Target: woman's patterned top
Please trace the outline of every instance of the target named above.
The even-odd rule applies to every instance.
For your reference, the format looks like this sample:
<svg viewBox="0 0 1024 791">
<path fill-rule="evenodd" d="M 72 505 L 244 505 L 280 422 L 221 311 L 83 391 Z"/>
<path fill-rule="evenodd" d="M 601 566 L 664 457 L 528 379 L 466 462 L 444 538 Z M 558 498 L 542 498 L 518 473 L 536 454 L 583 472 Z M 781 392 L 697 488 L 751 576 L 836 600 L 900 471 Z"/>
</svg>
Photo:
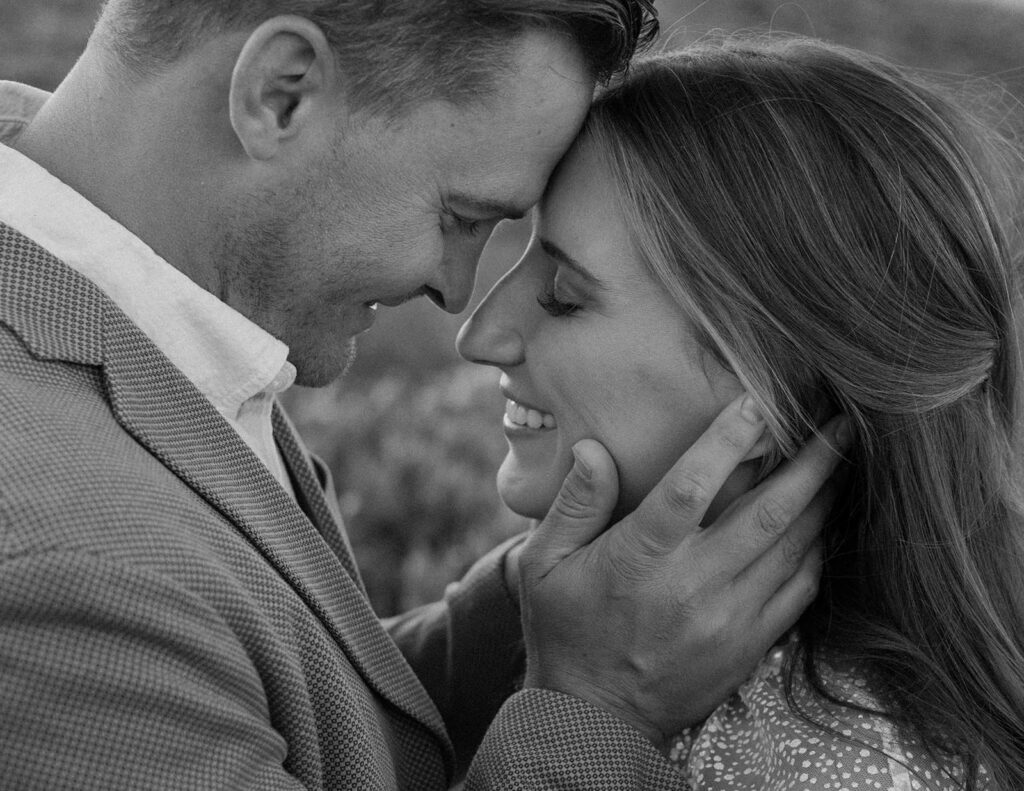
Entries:
<svg viewBox="0 0 1024 791">
<path fill-rule="evenodd" d="M 900 737 L 889 720 L 826 702 L 813 694 L 801 674 L 794 675 L 793 694 L 799 708 L 827 727 L 812 724 L 790 707 L 785 694 L 783 664 L 793 644 L 775 650 L 764 659 L 753 676 L 703 723 L 677 737 L 670 756 L 692 791 L 952 791 L 962 788 L 962 768 L 955 761 L 941 767 L 926 752 Z M 840 697 L 866 707 L 879 708 L 862 678 L 823 666 L 821 672 L 828 688 Z"/>
</svg>

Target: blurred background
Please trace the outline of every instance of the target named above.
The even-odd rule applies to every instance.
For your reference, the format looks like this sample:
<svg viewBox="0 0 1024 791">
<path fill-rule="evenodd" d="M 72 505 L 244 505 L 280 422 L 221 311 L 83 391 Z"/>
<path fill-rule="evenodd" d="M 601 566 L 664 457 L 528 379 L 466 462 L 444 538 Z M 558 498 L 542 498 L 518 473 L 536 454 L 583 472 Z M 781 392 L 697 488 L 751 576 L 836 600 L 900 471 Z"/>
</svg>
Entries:
<svg viewBox="0 0 1024 791">
<path fill-rule="evenodd" d="M 481 553 L 527 525 L 499 503 L 493 477 L 506 449 L 500 426 L 504 403 L 496 388 L 497 372 L 466 365 L 454 352 L 454 337 L 463 318 L 446 315 L 423 299 L 396 309 L 382 309 L 374 329 L 362 338 L 357 362 L 343 380 L 323 390 L 296 389 L 287 394 L 287 406 L 311 448 L 331 465 L 359 563 L 378 614 L 387 615 L 433 599 Z M 948 83 L 967 101 L 985 106 L 1008 131 L 1024 130 L 1024 0 L 659 0 L 665 45 L 683 45 L 715 31 L 769 30 L 813 35 L 877 53 Z M 52 90 L 80 54 L 101 0 L 0 0 L 0 76 Z M 526 221 L 499 225 L 481 263 L 475 302 L 515 260 L 530 234 Z"/>
</svg>

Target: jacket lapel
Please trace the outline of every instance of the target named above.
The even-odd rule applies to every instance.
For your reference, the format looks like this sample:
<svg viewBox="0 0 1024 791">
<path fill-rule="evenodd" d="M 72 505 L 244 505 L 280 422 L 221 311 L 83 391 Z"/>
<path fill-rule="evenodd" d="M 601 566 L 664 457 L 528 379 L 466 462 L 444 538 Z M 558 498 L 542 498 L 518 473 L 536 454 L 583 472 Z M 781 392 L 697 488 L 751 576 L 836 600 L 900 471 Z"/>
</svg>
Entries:
<svg viewBox="0 0 1024 791">
<path fill-rule="evenodd" d="M 306 450 L 293 426 L 279 405 L 274 406 L 274 431 L 276 440 L 295 483 L 298 495 L 307 503 L 309 515 L 319 534 L 349 572 L 354 584 L 346 587 L 342 606 L 347 611 L 357 614 L 372 644 L 358 656 L 349 656 L 374 687 L 403 711 L 429 728 L 445 745 L 450 743 L 440 714 L 393 641 L 387 635 L 367 601 L 362 583 L 340 520 L 325 495 L 334 496 L 329 472 L 324 468 L 322 481 L 314 461 Z M 383 656 L 388 660 L 378 664 L 389 668 L 402 667 L 408 672 L 385 674 L 373 673 L 373 668 L 364 664 L 367 657 L 379 658 Z"/>
<path fill-rule="evenodd" d="M 9 325 L 39 357 L 102 366 L 112 410 L 121 425 L 174 473 L 227 518 L 299 594 L 340 645 L 371 688 L 433 732 L 451 758 L 451 745 L 437 710 L 372 611 L 364 595 L 354 563 L 303 452 L 301 443 L 282 414 L 275 416 L 276 433 L 291 470 L 310 508 L 317 529 L 264 465 L 210 403 L 157 348 L 95 285 L 13 230 L 0 223 L 0 320 Z"/>
<path fill-rule="evenodd" d="M 275 401 L 272 416 L 274 437 L 293 482 L 295 493 L 305 513 L 328 545 L 338 557 L 348 573 L 365 595 L 366 590 L 355 562 L 353 552 L 344 529 L 340 512 L 337 508 L 337 499 L 329 471 L 309 454 L 301 440 L 297 431 L 280 405 Z"/>
</svg>

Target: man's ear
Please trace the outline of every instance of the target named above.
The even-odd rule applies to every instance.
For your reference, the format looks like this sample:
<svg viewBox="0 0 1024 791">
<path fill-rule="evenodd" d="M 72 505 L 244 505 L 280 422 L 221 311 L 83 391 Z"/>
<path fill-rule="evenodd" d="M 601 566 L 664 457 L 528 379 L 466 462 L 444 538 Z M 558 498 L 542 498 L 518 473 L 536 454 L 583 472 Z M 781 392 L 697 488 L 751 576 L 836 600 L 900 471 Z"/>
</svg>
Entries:
<svg viewBox="0 0 1024 791">
<path fill-rule="evenodd" d="M 232 76 L 229 97 L 230 120 L 238 140 L 249 157 L 262 162 L 279 155 L 281 147 L 308 129 L 321 113 L 337 83 L 334 55 L 322 30 L 311 21 L 298 16 L 282 15 L 267 20 L 254 30 L 245 43 L 236 61 Z"/>
</svg>

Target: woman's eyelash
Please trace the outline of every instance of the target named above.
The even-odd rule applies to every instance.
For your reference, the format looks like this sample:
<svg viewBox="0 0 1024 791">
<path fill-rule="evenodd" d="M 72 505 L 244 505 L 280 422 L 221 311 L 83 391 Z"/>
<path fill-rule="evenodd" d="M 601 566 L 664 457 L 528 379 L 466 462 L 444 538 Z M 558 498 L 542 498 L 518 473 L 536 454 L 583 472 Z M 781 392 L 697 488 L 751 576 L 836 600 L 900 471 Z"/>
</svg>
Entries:
<svg viewBox="0 0 1024 791">
<path fill-rule="evenodd" d="M 551 315 L 557 317 L 571 315 L 577 311 L 581 306 L 574 303 L 564 302 L 557 299 L 552 288 L 537 296 L 537 301 L 541 308 Z"/>
</svg>

